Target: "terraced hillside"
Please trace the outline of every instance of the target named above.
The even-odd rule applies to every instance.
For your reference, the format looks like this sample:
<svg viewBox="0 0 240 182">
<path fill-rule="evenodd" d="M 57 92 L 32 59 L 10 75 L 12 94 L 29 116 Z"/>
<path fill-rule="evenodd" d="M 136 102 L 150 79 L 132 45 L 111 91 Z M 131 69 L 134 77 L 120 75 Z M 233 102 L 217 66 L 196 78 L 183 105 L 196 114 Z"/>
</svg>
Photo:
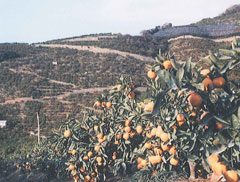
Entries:
<svg viewBox="0 0 240 182">
<path fill-rule="evenodd" d="M 24 135 L 34 134 L 37 126 L 36 113 L 40 113 L 40 122 L 43 135 L 52 128 L 54 128 L 71 113 L 72 116 L 80 118 L 81 114 L 81 110 L 86 109 L 94 110 L 93 105 L 95 97 L 115 84 L 121 75 L 129 76 L 133 76 L 134 84 L 139 86 L 143 85 L 143 76 L 145 73 L 145 66 L 150 60 L 145 60 L 137 59 L 131 56 L 118 54 L 95 52 L 65 48 L 51 48 L 25 44 L 0 44 L 0 55 L 1 59 L 0 66 L 0 78 L 1 82 L 0 89 L 0 119 L 6 119 L 8 122 L 8 130 L 0 130 L 0 139 L 7 138 L 18 137 Z"/>
<path fill-rule="evenodd" d="M 119 35 L 105 34 L 99 35 L 91 35 L 50 41 L 39 44 L 0 44 L 0 77 L 1 81 L 0 90 L 0 119 L 6 119 L 8 122 L 8 129 L 0 131 L 0 138 L 13 138 L 23 136 L 36 135 L 37 121 L 36 113 L 39 112 L 41 127 L 41 133 L 43 136 L 52 129 L 56 128 L 60 121 L 64 121 L 69 115 L 80 119 L 82 110 L 89 109 L 98 112 L 93 106 L 96 97 L 106 90 L 114 86 L 121 75 L 132 76 L 135 87 L 144 86 L 145 81 L 143 77 L 146 73 L 145 64 L 152 63 L 154 56 L 150 56 L 157 52 L 159 48 L 174 52 L 177 59 L 184 62 L 190 55 L 195 62 L 208 54 L 208 50 L 215 50 L 221 47 L 226 47 L 230 46 L 230 42 L 226 43 L 222 42 L 224 40 L 214 40 L 191 37 L 192 38 L 182 37 L 174 39 L 158 39 L 146 37 L 135 37 Z"/>
</svg>

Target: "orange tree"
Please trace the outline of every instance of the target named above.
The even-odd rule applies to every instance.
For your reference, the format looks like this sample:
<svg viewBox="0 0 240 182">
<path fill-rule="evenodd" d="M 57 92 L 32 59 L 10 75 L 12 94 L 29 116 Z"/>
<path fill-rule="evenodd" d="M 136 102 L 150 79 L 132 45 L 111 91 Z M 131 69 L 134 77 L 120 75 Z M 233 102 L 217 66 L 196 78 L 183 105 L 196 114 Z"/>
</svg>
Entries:
<svg viewBox="0 0 240 182">
<path fill-rule="evenodd" d="M 240 62 L 240 50 L 238 42 L 234 41 L 230 50 L 220 50 L 216 55 L 210 52 L 208 57 L 201 60 L 208 65 L 208 69 L 203 69 L 199 65 L 192 63 L 190 59 L 183 63 L 175 61 L 174 56 L 169 53 L 162 55 L 160 51 L 153 66 L 147 65 L 148 70 L 146 82 L 148 86 L 147 91 L 141 93 L 137 92 L 131 78 L 121 77 L 118 84 L 110 90 L 108 94 L 103 95 L 98 98 L 95 104 L 96 109 L 101 109 L 102 113 L 85 112 L 83 119 L 79 120 L 70 118 L 45 141 L 31 152 L 31 156 L 26 157 L 25 167 L 27 170 L 38 169 L 49 171 L 50 174 L 67 176 L 75 181 L 103 181 L 110 177 L 122 175 L 131 176 L 132 181 L 163 181 L 169 178 L 177 177 L 181 174 L 192 178 L 199 177 L 206 177 L 212 170 L 217 178 L 225 178 L 230 182 L 232 177 L 236 181 L 240 168 L 239 163 L 240 135 L 239 82 L 228 79 L 229 72 Z M 214 154 L 219 160 L 206 160 Z M 26 168 L 26 161 L 31 168 Z"/>
</svg>

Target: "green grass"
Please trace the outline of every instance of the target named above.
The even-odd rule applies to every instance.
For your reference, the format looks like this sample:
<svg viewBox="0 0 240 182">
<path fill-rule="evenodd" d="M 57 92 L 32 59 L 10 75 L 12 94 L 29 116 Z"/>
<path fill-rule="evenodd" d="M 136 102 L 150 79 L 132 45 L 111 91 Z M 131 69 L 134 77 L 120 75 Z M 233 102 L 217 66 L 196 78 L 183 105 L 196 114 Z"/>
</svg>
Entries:
<svg viewBox="0 0 240 182">
<path fill-rule="evenodd" d="M 32 147 L 37 143 L 37 137 L 35 136 L 27 137 L 29 136 L 23 136 L 21 137 L 16 137 L 8 139 L 1 139 L 0 142 L 0 147 L 1 145 L 0 152 L 0 158 L 9 159 L 19 158 L 20 157 L 24 155 L 30 151 L 31 151 Z"/>
</svg>

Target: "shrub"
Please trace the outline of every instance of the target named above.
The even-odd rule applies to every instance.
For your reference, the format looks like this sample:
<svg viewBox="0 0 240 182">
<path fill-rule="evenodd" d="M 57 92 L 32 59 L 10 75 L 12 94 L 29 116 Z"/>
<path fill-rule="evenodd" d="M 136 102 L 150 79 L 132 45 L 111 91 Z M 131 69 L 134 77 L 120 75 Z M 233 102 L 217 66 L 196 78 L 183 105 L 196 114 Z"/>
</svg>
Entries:
<svg viewBox="0 0 240 182">
<path fill-rule="evenodd" d="M 76 181 L 82 180 L 89 181 L 103 181 L 113 176 L 130 175 L 133 181 L 165 181 L 164 177 L 178 178 L 180 174 L 190 178 L 201 177 L 205 178 L 211 171 L 207 159 L 212 154 L 218 154 L 221 162 L 229 169 L 240 170 L 239 162 L 240 134 L 240 113 L 239 100 L 240 96 L 239 85 L 228 79 L 228 74 L 240 61 L 240 50 L 238 42 L 234 40 L 231 50 L 221 50 L 216 54 L 210 53 L 204 60 L 210 65 L 207 71 L 193 64 L 190 59 L 182 64 L 178 63 L 170 53 L 158 54 L 155 65 L 147 65 L 148 70 L 155 72 L 157 76 L 146 79 L 148 87 L 147 91 L 143 93 L 136 92 L 131 78 L 121 77 L 119 82 L 109 93 L 98 98 L 97 109 L 102 109 L 101 113 L 96 114 L 91 111 L 86 111 L 82 120 L 70 118 L 44 142 L 32 152 L 31 157 L 27 159 L 31 168 L 52 171 L 59 176 L 65 175 L 71 177 Z M 207 77 L 213 84 L 203 81 Z M 168 66 L 165 66 L 167 60 Z"/>
</svg>

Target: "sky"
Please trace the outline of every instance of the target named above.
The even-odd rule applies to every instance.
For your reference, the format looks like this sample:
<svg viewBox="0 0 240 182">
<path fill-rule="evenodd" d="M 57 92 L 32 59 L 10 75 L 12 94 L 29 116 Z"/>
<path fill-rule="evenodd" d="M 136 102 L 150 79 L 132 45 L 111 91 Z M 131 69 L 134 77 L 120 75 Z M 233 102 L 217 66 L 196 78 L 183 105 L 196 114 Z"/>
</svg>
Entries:
<svg viewBox="0 0 240 182">
<path fill-rule="evenodd" d="M 184 25 L 196 22 L 204 18 L 217 16 L 229 7 L 235 4 L 239 4 L 240 0 L 0 0 L 0 43 L 7 42 L 24 42 L 28 43 L 39 42 L 55 39 L 77 36 L 96 33 L 118 33 L 135 35 L 139 35 L 142 30 L 154 28 L 156 26 L 161 25 L 167 22 L 171 22 L 174 26 L 179 25 Z"/>
</svg>

